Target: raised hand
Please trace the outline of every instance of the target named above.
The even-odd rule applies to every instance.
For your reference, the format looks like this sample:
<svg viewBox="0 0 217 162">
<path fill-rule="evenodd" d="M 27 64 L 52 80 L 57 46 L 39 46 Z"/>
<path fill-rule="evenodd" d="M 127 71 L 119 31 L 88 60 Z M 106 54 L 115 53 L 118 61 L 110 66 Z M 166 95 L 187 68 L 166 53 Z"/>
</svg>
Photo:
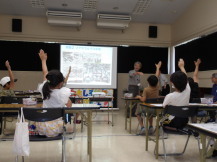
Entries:
<svg viewBox="0 0 217 162">
<path fill-rule="evenodd" d="M 199 66 L 201 62 L 200 58 L 199 60 L 198 58 L 197 61 L 194 61 L 195 66 Z"/>
<path fill-rule="evenodd" d="M 41 49 L 38 54 L 39 54 L 40 60 L 41 58 L 42 66 L 43 78 L 44 82 L 46 79 L 46 75 L 48 74 L 47 63 L 46 65 L 47 57 L 47 53 L 46 53 Z"/>
<path fill-rule="evenodd" d="M 178 65 L 180 69 L 180 70 L 186 74 L 187 74 L 184 66 L 185 66 L 185 63 L 183 59 L 179 59 Z"/>
<path fill-rule="evenodd" d="M 185 63 L 183 59 L 179 59 L 178 64 L 179 68 L 183 68 L 185 65 Z"/>
<path fill-rule="evenodd" d="M 8 59 L 5 63 L 5 66 L 8 68 L 6 69 L 11 69 L 11 67 L 9 62 Z"/>
<path fill-rule="evenodd" d="M 156 77 L 159 77 L 160 75 L 160 70 L 162 63 L 162 61 L 159 61 L 158 64 L 155 64 L 156 68 L 156 74 L 155 72 Z"/>
<path fill-rule="evenodd" d="M 195 70 L 193 76 L 194 82 L 199 83 L 199 79 L 198 74 L 199 70 L 199 66 L 201 62 L 200 58 L 199 60 L 198 58 L 197 61 L 194 61 L 195 66 Z"/>
<path fill-rule="evenodd" d="M 43 52 L 45 51 L 41 49 L 38 54 L 39 54 L 40 59 L 43 60 L 47 60 L 47 53 Z"/>
<path fill-rule="evenodd" d="M 156 68 L 159 69 L 161 68 L 162 62 L 163 61 L 159 61 L 158 64 L 155 64 Z"/>
</svg>

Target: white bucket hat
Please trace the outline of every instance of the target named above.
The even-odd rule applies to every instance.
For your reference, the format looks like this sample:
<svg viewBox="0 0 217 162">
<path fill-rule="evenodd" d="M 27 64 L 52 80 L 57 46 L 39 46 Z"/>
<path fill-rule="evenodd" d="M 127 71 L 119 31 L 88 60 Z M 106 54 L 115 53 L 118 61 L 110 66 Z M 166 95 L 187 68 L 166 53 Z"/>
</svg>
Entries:
<svg viewBox="0 0 217 162">
<path fill-rule="evenodd" d="M 0 81 L 0 84 L 3 86 L 9 82 L 10 82 L 10 77 L 6 76 L 7 77 L 3 77 Z"/>
<path fill-rule="evenodd" d="M 3 87 L 6 83 L 10 82 L 10 77 L 6 76 L 7 77 L 3 77 L 0 81 L 0 83 Z M 14 79 L 14 83 L 15 82 L 19 79 Z"/>
</svg>

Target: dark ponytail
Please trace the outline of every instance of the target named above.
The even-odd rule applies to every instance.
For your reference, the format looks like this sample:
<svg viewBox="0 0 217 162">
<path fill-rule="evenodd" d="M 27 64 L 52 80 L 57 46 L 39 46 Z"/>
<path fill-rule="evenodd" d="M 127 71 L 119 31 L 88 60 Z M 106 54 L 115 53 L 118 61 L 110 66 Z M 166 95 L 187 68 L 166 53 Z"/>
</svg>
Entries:
<svg viewBox="0 0 217 162">
<path fill-rule="evenodd" d="M 50 94 L 52 91 L 51 90 L 48 82 L 46 82 L 43 87 L 42 89 L 43 95 L 43 100 L 49 99 L 50 98 Z"/>
<path fill-rule="evenodd" d="M 52 91 L 51 89 L 55 88 L 58 84 L 64 81 L 64 79 L 63 75 L 60 71 L 56 70 L 53 70 L 51 71 L 46 75 L 47 81 L 44 85 L 42 89 L 43 96 L 43 100 L 49 99 L 50 97 L 50 93 L 51 95 Z"/>
</svg>

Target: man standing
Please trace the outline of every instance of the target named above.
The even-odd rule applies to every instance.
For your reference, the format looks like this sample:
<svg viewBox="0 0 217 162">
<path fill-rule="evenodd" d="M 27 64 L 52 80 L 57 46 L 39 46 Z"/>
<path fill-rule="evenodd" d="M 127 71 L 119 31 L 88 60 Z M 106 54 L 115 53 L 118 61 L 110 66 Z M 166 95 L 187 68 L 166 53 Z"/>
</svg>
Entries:
<svg viewBox="0 0 217 162">
<path fill-rule="evenodd" d="M 133 93 L 133 97 L 134 97 L 138 95 L 139 95 L 139 89 L 141 84 L 140 81 L 140 76 L 144 74 L 143 73 L 138 71 L 140 70 L 142 66 L 141 62 L 138 62 L 138 61 L 134 63 L 134 70 L 129 71 L 128 89 L 129 93 Z"/>
</svg>

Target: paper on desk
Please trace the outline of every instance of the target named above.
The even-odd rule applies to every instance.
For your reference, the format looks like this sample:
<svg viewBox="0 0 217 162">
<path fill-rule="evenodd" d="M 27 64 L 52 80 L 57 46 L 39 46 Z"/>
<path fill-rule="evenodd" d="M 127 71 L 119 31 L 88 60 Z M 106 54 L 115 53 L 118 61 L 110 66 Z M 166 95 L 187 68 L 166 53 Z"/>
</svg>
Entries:
<svg viewBox="0 0 217 162">
<path fill-rule="evenodd" d="M 195 127 L 203 129 L 217 134 L 217 123 L 204 123 L 200 124 L 189 124 Z"/>
<path fill-rule="evenodd" d="M 162 104 L 149 104 L 152 106 L 158 107 L 162 107 L 164 105 Z"/>
</svg>

